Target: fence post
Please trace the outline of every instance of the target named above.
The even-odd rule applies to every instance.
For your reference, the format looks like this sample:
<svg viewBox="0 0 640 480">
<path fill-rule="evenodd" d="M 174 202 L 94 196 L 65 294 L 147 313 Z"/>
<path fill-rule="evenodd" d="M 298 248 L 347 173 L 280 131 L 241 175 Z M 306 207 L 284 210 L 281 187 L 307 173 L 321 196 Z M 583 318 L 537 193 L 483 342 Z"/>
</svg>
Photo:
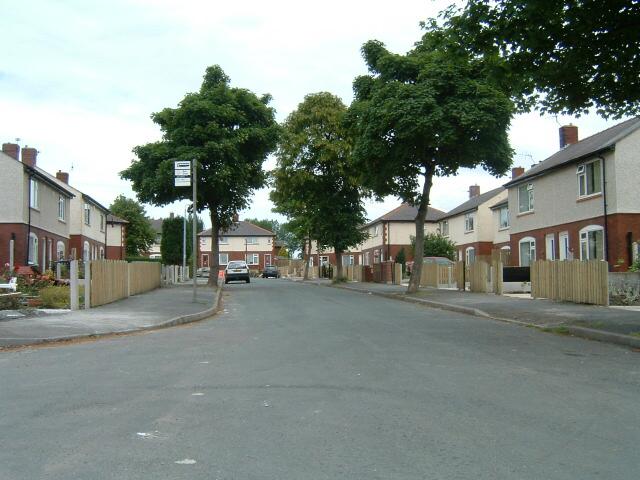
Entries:
<svg viewBox="0 0 640 480">
<path fill-rule="evenodd" d="M 127 263 L 127 298 L 131 296 L 131 263 Z"/>
<path fill-rule="evenodd" d="M 91 261 L 84 261 L 84 304 L 84 309 L 91 309 Z"/>
<path fill-rule="evenodd" d="M 79 310 L 79 300 L 78 295 L 79 291 L 78 284 L 78 261 L 73 259 L 70 263 L 70 304 L 71 310 Z"/>
<path fill-rule="evenodd" d="M 61 271 L 61 263 L 59 262 L 57 263 L 56 264 L 56 279 L 59 280 L 60 280 L 62 276 Z"/>
</svg>

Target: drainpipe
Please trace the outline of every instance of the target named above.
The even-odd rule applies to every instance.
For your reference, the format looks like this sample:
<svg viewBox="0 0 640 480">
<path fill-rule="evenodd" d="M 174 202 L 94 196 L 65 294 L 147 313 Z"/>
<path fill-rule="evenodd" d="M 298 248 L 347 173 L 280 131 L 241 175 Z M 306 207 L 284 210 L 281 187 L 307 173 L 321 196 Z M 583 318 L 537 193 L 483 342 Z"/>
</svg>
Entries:
<svg viewBox="0 0 640 480">
<path fill-rule="evenodd" d="M 31 193 L 31 181 L 33 178 L 33 174 L 29 175 L 28 190 L 27 206 L 28 214 L 28 220 L 27 227 L 28 225 L 27 236 L 27 247 L 26 252 L 25 265 L 29 265 L 30 248 L 30 244 L 31 222 L 31 209 L 30 205 Z"/>
<path fill-rule="evenodd" d="M 602 165 L 603 199 L 603 204 L 604 226 L 604 260 L 607 261 L 609 260 L 608 250 L 609 246 L 608 237 L 608 220 L 607 205 L 606 182 L 606 175 L 605 158 L 599 154 L 597 158 L 601 159 Z"/>
</svg>

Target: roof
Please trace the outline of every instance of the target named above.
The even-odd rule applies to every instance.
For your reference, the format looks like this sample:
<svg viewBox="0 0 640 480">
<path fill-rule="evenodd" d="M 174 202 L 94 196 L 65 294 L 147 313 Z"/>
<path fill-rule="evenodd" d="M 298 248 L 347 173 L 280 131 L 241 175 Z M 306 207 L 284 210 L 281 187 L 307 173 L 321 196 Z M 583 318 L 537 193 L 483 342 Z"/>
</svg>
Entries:
<svg viewBox="0 0 640 480">
<path fill-rule="evenodd" d="M 632 133 L 640 127 L 640 117 L 635 117 L 630 119 L 584 139 L 574 144 L 569 145 L 531 168 L 522 175 L 506 183 L 505 187 L 516 185 L 534 177 L 545 174 L 551 170 L 594 155 L 613 148 L 618 141 Z"/>
<path fill-rule="evenodd" d="M 502 186 L 495 189 L 489 191 L 485 193 L 475 196 L 451 210 L 442 216 L 441 219 L 449 218 L 460 214 L 475 210 L 482 204 L 488 201 L 505 190 L 505 187 Z"/>
<path fill-rule="evenodd" d="M 26 171 L 34 173 L 36 177 L 40 178 L 42 180 L 50 186 L 59 192 L 64 193 L 67 197 L 71 198 L 77 196 L 71 191 L 69 186 L 44 170 L 36 166 L 35 167 L 31 167 L 28 165 L 23 164 Z"/>
<path fill-rule="evenodd" d="M 125 224 L 129 223 L 128 221 L 109 213 L 107 216 L 107 223 L 118 223 Z"/>
<path fill-rule="evenodd" d="M 149 221 L 152 228 L 156 233 L 162 233 L 162 226 L 163 220 L 162 218 L 158 219 L 151 218 Z"/>
<path fill-rule="evenodd" d="M 101 204 L 96 200 L 90 196 L 82 192 L 82 196 L 84 200 L 94 204 L 94 205 L 107 212 L 109 212 L 109 209 Z"/>
<path fill-rule="evenodd" d="M 401 205 L 365 225 L 367 227 L 379 222 L 414 222 L 418 211 L 417 207 L 411 205 L 403 202 Z M 426 222 L 437 222 L 439 219 L 445 212 L 430 206 L 428 207 L 427 213 Z"/>
<path fill-rule="evenodd" d="M 507 206 L 508 206 L 508 198 L 505 198 L 505 199 L 497 203 L 490 207 L 490 209 L 494 210 L 497 209 Z"/>
<path fill-rule="evenodd" d="M 233 224 L 228 230 L 219 232 L 219 236 L 243 237 L 248 236 L 275 236 L 275 234 L 269 230 L 263 228 L 246 221 L 240 221 Z M 206 229 L 198 234 L 198 236 L 211 236 L 212 230 L 210 229 Z"/>
</svg>

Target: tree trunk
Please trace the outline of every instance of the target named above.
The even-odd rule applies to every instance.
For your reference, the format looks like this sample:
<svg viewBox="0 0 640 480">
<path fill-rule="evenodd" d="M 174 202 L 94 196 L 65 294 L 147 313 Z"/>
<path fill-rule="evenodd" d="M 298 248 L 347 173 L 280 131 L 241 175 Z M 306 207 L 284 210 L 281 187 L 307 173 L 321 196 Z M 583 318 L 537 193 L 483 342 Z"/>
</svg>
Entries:
<svg viewBox="0 0 640 480">
<path fill-rule="evenodd" d="M 311 240 L 309 236 L 308 238 L 304 244 L 304 249 L 303 260 L 304 258 L 303 280 L 308 280 L 309 278 L 309 261 L 311 253 Z"/>
<path fill-rule="evenodd" d="M 210 206 L 211 232 L 212 251 L 211 253 L 212 257 L 210 261 L 210 270 L 208 282 L 208 285 L 213 286 L 217 285 L 217 280 L 219 272 L 219 224 L 217 215 L 214 208 Z"/>
<path fill-rule="evenodd" d="M 342 254 L 343 252 L 337 248 L 334 247 L 334 250 L 336 258 L 336 274 L 334 278 L 334 280 L 339 281 L 343 278 L 342 265 Z"/>
<path fill-rule="evenodd" d="M 407 293 L 416 293 L 419 287 L 423 263 L 424 249 L 424 228 L 429 202 L 429 197 L 432 184 L 433 170 L 431 166 L 425 167 L 425 180 L 420 203 L 415 221 L 416 231 L 414 253 L 414 261 Z"/>
</svg>

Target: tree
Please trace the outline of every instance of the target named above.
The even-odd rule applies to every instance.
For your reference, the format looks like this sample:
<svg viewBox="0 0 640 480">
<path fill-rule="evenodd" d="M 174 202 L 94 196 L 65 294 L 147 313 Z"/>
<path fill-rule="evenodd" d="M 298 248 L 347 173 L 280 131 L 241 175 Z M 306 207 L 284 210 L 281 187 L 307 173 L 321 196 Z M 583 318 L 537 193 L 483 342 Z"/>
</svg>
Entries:
<svg viewBox="0 0 640 480">
<path fill-rule="evenodd" d="M 184 217 L 179 216 L 164 219 L 162 223 L 161 252 L 163 263 L 169 265 L 181 265 L 183 260 L 183 239 Z M 193 216 L 188 215 L 186 225 L 186 253 L 187 259 L 190 259 L 192 254 Z M 203 230 L 203 221 L 198 217 L 196 220 L 198 233 Z"/>
<path fill-rule="evenodd" d="M 276 235 L 276 239 L 282 242 L 286 246 L 280 252 L 280 256 L 290 256 L 290 251 L 294 251 L 301 248 L 301 241 L 295 237 L 294 232 L 290 231 L 290 227 L 288 223 L 279 223 L 278 220 L 272 219 L 261 219 L 247 218 L 246 221 L 254 224 L 271 231 Z"/>
<path fill-rule="evenodd" d="M 132 199 L 120 195 L 114 199 L 109 209 L 111 213 L 127 221 L 126 232 L 126 256 L 136 257 L 147 251 L 154 242 L 156 235 L 146 215 L 144 207 L 139 203 Z"/>
<path fill-rule="evenodd" d="M 437 233 L 429 233 L 425 235 L 423 245 L 423 255 L 429 257 L 433 256 L 438 257 L 444 257 L 454 261 L 456 257 L 456 244 L 449 239 Z M 415 248 L 415 237 L 411 236 L 411 243 Z"/>
<path fill-rule="evenodd" d="M 292 230 L 298 238 L 306 233 L 309 246 L 312 239 L 316 240 L 319 249 L 333 247 L 337 260 L 337 279 L 342 278 L 342 253 L 349 248 L 358 244 L 365 238 L 359 227 L 365 223 L 365 214 L 359 186 L 353 173 L 350 160 L 351 152 L 351 143 L 344 125 L 344 119 L 347 109 L 339 98 L 327 92 L 306 95 L 304 100 L 285 122 L 281 141 L 277 153 L 278 165 L 273 174 L 275 190 L 270 195 L 276 206 L 276 210 L 290 217 Z"/>
<path fill-rule="evenodd" d="M 451 8 L 443 13 L 446 28 L 455 37 L 454 41 L 476 55 L 499 55 L 506 60 L 506 73 L 515 89 L 513 94 L 525 111 L 535 104 L 543 112 L 579 115 L 594 107 L 601 116 L 617 118 L 640 113 L 640 36 L 637 29 L 640 24 L 640 2 L 633 0 L 590 1 L 580 0 L 468 0 L 462 9 Z"/>
<path fill-rule="evenodd" d="M 492 66 L 487 59 L 470 56 L 450 43 L 447 37 L 436 32 L 427 32 L 413 50 L 404 55 L 391 54 L 379 41 L 369 41 L 361 49 L 371 74 L 354 80 L 355 99 L 350 108 L 349 120 L 355 139 L 353 156 L 355 168 L 361 173 L 361 182 L 379 198 L 392 194 L 417 207 L 414 261 L 408 292 L 417 292 L 422 268 L 422 246 L 424 242 L 424 229 L 433 177 L 454 175 L 460 167 L 472 168 L 480 165 L 491 174 L 501 175 L 509 168 L 512 154 L 508 141 L 507 132 L 514 109 L 508 94 L 491 76 Z"/>
<path fill-rule="evenodd" d="M 261 164 L 276 147 L 279 130 L 273 109 L 268 106 L 271 98 L 268 94 L 258 97 L 249 90 L 231 87 L 229 79 L 218 65 L 207 68 L 201 88 L 197 93 L 188 93 L 176 108 L 167 108 L 150 116 L 162 131 L 163 137 L 161 141 L 135 147 L 134 152 L 138 158 L 125 170 L 120 173 L 123 178 L 131 180 L 139 199 L 157 205 L 164 205 L 180 199 L 190 199 L 192 192 L 191 188 L 174 186 L 174 160 L 192 160 L 197 162 L 198 200 L 198 211 L 209 209 L 212 228 L 212 267 L 214 271 L 218 269 L 218 232 L 230 228 L 234 213 L 246 207 L 251 193 L 264 185 L 266 177 Z M 208 280 L 214 286 L 217 276 L 213 274 Z"/>
</svg>

